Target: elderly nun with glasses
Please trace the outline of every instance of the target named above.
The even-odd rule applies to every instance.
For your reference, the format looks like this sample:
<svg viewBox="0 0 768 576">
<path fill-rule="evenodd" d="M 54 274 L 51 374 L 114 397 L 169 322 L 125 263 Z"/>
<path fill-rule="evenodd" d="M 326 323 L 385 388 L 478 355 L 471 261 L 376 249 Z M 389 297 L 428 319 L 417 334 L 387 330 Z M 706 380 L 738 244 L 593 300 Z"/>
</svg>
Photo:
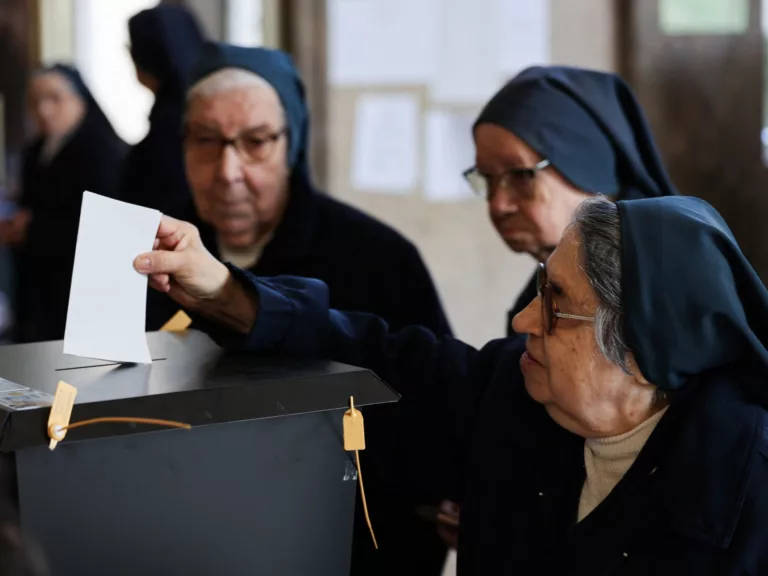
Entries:
<svg viewBox="0 0 768 576">
<path fill-rule="evenodd" d="M 295 277 L 261 278 L 217 261 L 205 250 L 193 225 L 165 218 L 160 225 L 158 250 L 136 257 L 136 269 L 150 275 L 153 286 L 185 302 L 207 320 L 209 333 L 223 345 L 241 350 L 270 351 L 330 359 L 370 368 L 401 392 L 402 419 L 392 433 L 401 437 L 399 459 L 392 462 L 391 477 L 413 491 L 428 491 L 461 504 L 457 568 L 460 576 L 523 575 L 756 575 L 768 572 L 768 292 L 740 250 L 729 228 L 714 209 L 697 198 L 673 196 L 612 202 L 600 197 L 582 202 L 556 248 L 540 266 L 537 277 L 538 293 L 514 319 L 516 336 L 491 342 L 479 350 L 419 326 L 393 332 L 378 316 L 330 309 L 328 287 L 321 281 Z"/>
<path fill-rule="evenodd" d="M 278 50 L 240 47 L 216 42 L 206 42 L 192 71 L 186 95 L 184 153 L 187 179 L 191 189 L 198 231 L 207 251 L 258 276 L 291 275 L 318 278 L 330 287 L 330 304 L 335 308 L 368 312 L 384 318 L 392 327 L 422 324 L 439 335 L 452 333 L 434 283 L 416 247 L 394 229 L 318 190 L 312 181 L 308 158 L 310 119 L 301 78 L 288 55 Z M 447 550 L 432 527 L 414 514 L 415 504 L 383 482 L 389 470 L 377 466 L 379 454 L 387 451 L 398 419 L 398 406 L 390 405 L 371 411 L 368 418 L 369 448 L 361 456 L 369 488 L 368 502 L 379 510 L 379 553 L 372 547 L 360 500 L 358 504 L 352 573 L 367 576 L 390 573 L 407 564 L 423 576 L 439 575 Z M 177 301 L 155 292 L 148 300 L 148 329 L 157 329 L 186 304 L 185 298 Z"/>
<path fill-rule="evenodd" d="M 598 194 L 614 200 L 665 196 L 676 194 L 661 161 L 643 113 L 631 90 L 621 78 L 613 74 L 569 67 L 533 67 L 522 72 L 503 87 L 485 106 L 475 123 L 473 133 L 476 151 L 476 166 L 464 172 L 464 176 L 476 192 L 487 200 L 490 218 L 502 239 L 513 251 L 528 253 L 541 263 L 551 254 L 581 202 Z M 518 297 L 507 318 L 506 327 L 508 335 L 513 331 L 511 320 L 536 294 L 535 274 Z"/>
</svg>

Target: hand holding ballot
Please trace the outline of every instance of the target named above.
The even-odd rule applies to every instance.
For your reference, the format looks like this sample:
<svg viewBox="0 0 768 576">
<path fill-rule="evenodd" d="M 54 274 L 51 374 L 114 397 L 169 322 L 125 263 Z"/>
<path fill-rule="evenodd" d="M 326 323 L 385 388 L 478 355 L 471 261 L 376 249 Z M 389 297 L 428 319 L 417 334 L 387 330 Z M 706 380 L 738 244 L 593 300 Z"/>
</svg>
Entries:
<svg viewBox="0 0 768 576">
<path fill-rule="evenodd" d="M 198 231 L 194 225 L 168 217 L 162 216 L 152 252 L 138 256 L 134 263 L 136 270 L 149 276 L 150 286 L 167 294 L 184 307 L 208 317 L 234 330 L 244 333 L 249 332 L 255 321 L 257 306 L 255 295 L 235 281 L 226 266 L 212 256 L 203 244 Z"/>
</svg>

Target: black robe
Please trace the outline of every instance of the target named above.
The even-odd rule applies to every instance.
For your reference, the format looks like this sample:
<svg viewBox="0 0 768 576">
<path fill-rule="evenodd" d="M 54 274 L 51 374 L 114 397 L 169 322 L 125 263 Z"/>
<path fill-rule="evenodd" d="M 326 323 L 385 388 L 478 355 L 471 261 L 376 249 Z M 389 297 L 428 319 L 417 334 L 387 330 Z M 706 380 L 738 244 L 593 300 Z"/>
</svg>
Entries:
<svg viewBox="0 0 768 576">
<path fill-rule="evenodd" d="M 144 139 L 132 147 L 125 163 L 120 195 L 125 201 L 158 210 L 177 219 L 189 220 L 195 216 L 185 172 L 182 137 L 182 128 L 188 76 L 202 46 L 204 34 L 193 14 L 183 6 L 161 4 L 138 13 L 129 20 L 128 27 L 132 57 L 138 69 L 151 75 L 157 83 L 155 99 L 149 118 L 149 130 Z"/>
<path fill-rule="evenodd" d="M 89 112 L 56 155 L 47 163 L 40 162 L 43 139 L 36 140 L 25 151 L 23 157 L 20 206 L 31 211 L 32 217 L 24 244 L 15 250 L 17 272 L 16 309 L 17 341 L 28 342 L 63 339 L 64 334 L 83 191 L 90 191 L 104 196 L 116 197 L 120 170 L 127 148 L 125 144 L 108 125 L 100 112 L 94 113 Z"/>
<path fill-rule="evenodd" d="M 534 274 L 520 293 L 519 293 L 513 306 L 507 313 L 506 320 L 506 335 L 511 336 L 515 334 L 512 328 L 512 321 L 515 315 L 516 315 L 526 307 L 537 295 L 537 287 L 536 282 L 538 277 Z"/>
<path fill-rule="evenodd" d="M 131 148 L 124 162 L 120 187 L 120 197 L 127 202 L 158 210 L 164 214 L 183 220 L 188 221 L 194 218 L 194 210 L 185 171 L 182 136 L 183 98 L 172 93 L 161 92 L 157 96 L 149 117 L 149 130 L 145 138 Z"/>
<path fill-rule="evenodd" d="M 451 330 L 431 277 L 416 248 L 396 231 L 356 209 L 314 191 L 296 177 L 284 218 L 251 272 L 265 276 L 287 274 L 318 278 L 331 286 L 330 299 L 332 307 L 344 310 L 363 310 L 379 315 L 395 330 L 413 324 L 423 325 L 440 334 L 450 334 Z M 352 574 L 362 576 L 391 574 L 408 566 L 419 576 L 439 576 L 447 552 L 434 527 L 416 516 L 414 511 L 417 504 L 430 503 L 407 492 L 389 489 L 378 480 L 389 472 L 376 467 L 376 461 L 372 459 L 377 446 L 385 446 L 400 417 L 398 406 L 377 407 L 366 412 L 366 426 L 370 447 L 361 456 L 366 472 L 366 486 L 369 506 L 375 506 L 377 538 L 382 547 L 378 552 L 373 548 L 359 498 L 357 508 Z M 152 291 L 148 295 L 148 330 L 157 329 L 180 308 L 163 294 Z M 203 227 L 200 232 L 208 249 L 216 255 L 216 238 L 211 228 Z"/>
</svg>

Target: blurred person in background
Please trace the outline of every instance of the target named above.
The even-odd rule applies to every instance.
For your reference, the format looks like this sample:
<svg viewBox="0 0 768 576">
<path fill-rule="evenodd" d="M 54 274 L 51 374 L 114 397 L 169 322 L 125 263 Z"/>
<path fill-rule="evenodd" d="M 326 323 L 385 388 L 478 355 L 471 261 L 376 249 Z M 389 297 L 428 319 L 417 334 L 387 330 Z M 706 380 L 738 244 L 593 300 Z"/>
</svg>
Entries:
<svg viewBox="0 0 768 576">
<path fill-rule="evenodd" d="M 149 116 L 149 131 L 143 140 L 131 148 L 124 166 L 121 184 L 121 200 L 155 209 L 177 218 L 190 219 L 194 217 L 194 208 L 184 169 L 182 125 L 187 77 L 199 54 L 204 38 L 203 33 L 194 16 L 184 7 L 176 5 L 161 5 L 139 12 L 128 21 L 130 51 L 135 67 L 138 81 L 154 94 L 155 101 Z"/>
<path fill-rule="evenodd" d="M 422 324 L 439 334 L 450 334 L 450 327 L 430 275 L 416 248 L 395 230 L 367 215 L 318 191 L 312 183 L 308 160 L 309 115 L 302 82 L 288 54 L 276 50 L 240 47 L 212 42 L 205 44 L 192 76 L 185 119 L 185 150 L 187 174 L 194 198 L 202 241 L 216 257 L 263 276 L 287 274 L 320 278 L 329 285 L 332 305 L 340 309 L 369 311 L 383 317 L 395 330 L 411 324 Z M 367 448 L 362 454 L 369 507 L 372 511 L 380 550 L 374 549 L 358 497 L 351 573 L 357 576 L 388 575 L 406 570 L 422 576 L 439 575 L 447 550 L 431 526 L 416 515 L 414 500 L 393 489 L 387 480 L 392 470 L 377 465 L 379 457 L 394 449 L 392 428 L 398 426 L 399 406 L 379 406 L 366 412 Z M 149 324 L 158 327 L 177 311 L 180 305 L 158 292 L 149 301 Z"/>
<path fill-rule="evenodd" d="M 64 334 L 81 206 L 82 194 L 87 191 L 110 197 L 116 196 L 121 167 L 127 148 L 97 103 L 77 70 L 67 65 L 57 64 L 33 73 L 29 88 L 29 107 L 38 129 L 38 135 L 24 151 L 22 163 L 21 190 L 16 214 L 0 228 L 0 235 L 5 243 L 14 247 L 16 266 L 16 340 L 26 342 L 63 339 Z"/>
<path fill-rule="evenodd" d="M 474 125 L 476 165 L 465 172 L 465 176 L 476 192 L 487 200 L 490 218 L 502 239 L 513 251 L 527 253 L 541 263 L 551 254 L 581 202 L 596 195 L 616 200 L 673 195 L 677 193 L 666 172 L 643 112 L 629 86 L 615 74 L 568 67 L 533 67 L 524 71 L 507 83 L 484 107 Z M 512 335 L 511 319 L 536 297 L 536 277 L 535 273 L 506 315 L 506 334 Z"/>
</svg>

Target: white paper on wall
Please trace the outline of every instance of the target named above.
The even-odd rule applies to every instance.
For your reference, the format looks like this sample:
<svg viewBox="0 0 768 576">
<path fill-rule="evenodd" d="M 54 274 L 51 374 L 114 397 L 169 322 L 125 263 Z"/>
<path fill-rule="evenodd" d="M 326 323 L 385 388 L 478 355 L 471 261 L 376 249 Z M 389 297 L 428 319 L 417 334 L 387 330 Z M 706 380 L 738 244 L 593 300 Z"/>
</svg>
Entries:
<svg viewBox="0 0 768 576">
<path fill-rule="evenodd" d="M 328 0 L 328 34 L 329 80 L 332 85 L 339 86 L 422 84 L 429 82 L 435 67 L 437 43 L 435 38 L 438 24 L 435 17 L 443 0 Z"/>
<path fill-rule="evenodd" d="M 497 70 L 502 76 L 502 81 L 505 81 L 531 65 L 545 65 L 550 63 L 551 55 L 550 21 L 551 19 L 550 0 L 495 0 L 495 17 Z"/>
<path fill-rule="evenodd" d="M 435 202 L 455 202 L 474 198 L 474 192 L 461 174 L 474 164 L 474 148 L 471 129 L 476 115 L 442 110 L 431 110 L 426 113 L 424 121 L 425 157 L 424 195 L 429 200 Z"/>
<path fill-rule="evenodd" d="M 410 93 L 371 93 L 360 96 L 357 103 L 352 158 L 352 169 L 351 180 L 354 188 L 360 191 L 402 194 L 407 193 L 415 188 L 418 182 L 418 169 L 420 161 L 419 146 L 419 123 L 420 107 L 418 99 Z"/>
</svg>

